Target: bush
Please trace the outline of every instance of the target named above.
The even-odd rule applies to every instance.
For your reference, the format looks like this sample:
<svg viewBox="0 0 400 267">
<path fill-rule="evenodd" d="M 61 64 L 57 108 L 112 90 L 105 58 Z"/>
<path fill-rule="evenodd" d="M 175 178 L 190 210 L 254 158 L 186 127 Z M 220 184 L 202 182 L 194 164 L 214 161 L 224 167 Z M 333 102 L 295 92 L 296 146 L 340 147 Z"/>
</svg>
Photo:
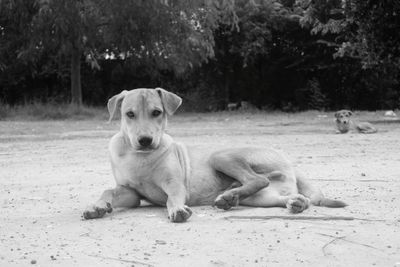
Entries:
<svg viewBox="0 0 400 267">
<path fill-rule="evenodd" d="M 198 112 L 204 112 L 215 111 L 223 109 L 223 101 L 217 94 L 215 89 L 207 83 L 200 80 L 197 84 L 193 83 L 193 87 L 192 87 L 185 92 L 180 94 L 183 99 L 183 103 L 180 109 L 181 111 Z"/>
<path fill-rule="evenodd" d="M 97 108 L 85 106 L 79 107 L 74 105 L 66 104 L 46 103 L 34 102 L 29 104 L 12 106 L 2 104 L 0 107 L 0 119 L 2 120 L 10 118 L 20 120 L 29 120 L 33 119 L 42 120 L 54 120 L 77 119 L 94 119 L 92 118 L 107 119 L 107 111 L 103 108 Z"/>
<path fill-rule="evenodd" d="M 297 104 L 301 111 L 302 110 L 310 110 L 308 109 L 317 110 L 324 110 L 328 105 L 327 97 L 321 92 L 320 85 L 319 81 L 315 79 L 310 79 L 307 83 L 306 87 L 298 89 L 295 93 L 295 97 Z"/>
</svg>

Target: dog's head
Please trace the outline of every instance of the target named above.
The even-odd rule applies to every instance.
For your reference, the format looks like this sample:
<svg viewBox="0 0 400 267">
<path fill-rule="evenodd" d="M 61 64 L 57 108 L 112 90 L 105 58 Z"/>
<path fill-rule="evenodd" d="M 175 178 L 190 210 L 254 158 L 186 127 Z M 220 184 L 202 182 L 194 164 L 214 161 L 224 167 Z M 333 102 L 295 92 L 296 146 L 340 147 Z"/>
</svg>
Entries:
<svg viewBox="0 0 400 267">
<path fill-rule="evenodd" d="M 154 89 L 136 89 L 128 91 L 123 91 L 109 99 L 108 104 L 108 108 L 110 115 L 110 121 L 114 118 L 119 110 L 121 115 L 121 129 L 128 138 L 131 146 L 138 152 L 149 152 L 158 148 L 162 136 L 167 124 L 167 117 L 173 114 L 182 103 L 182 99 L 178 96 L 161 88 Z"/>
<path fill-rule="evenodd" d="M 353 113 L 351 111 L 347 110 L 340 110 L 335 113 L 336 122 L 338 127 L 339 131 L 343 133 L 349 131 L 350 125 L 350 117 L 351 117 Z"/>
<path fill-rule="evenodd" d="M 336 121 L 344 124 L 348 124 L 350 121 L 350 117 L 351 117 L 353 113 L 351 111 L 347 110 L 339 110 L 341 111 L 337 111 L 335 114 Z"/>
</svg>

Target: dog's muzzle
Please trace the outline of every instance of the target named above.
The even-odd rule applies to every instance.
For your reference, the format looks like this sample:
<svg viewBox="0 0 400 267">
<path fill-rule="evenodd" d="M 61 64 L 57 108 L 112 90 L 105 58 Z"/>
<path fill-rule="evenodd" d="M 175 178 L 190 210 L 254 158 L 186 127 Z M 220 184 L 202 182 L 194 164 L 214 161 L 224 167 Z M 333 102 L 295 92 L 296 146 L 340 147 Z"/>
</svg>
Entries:
<svg viewBox="0 0 400 267">
<path fill-rule="evenodd" d="M 149 136 L 139 136 L 138 139 L 139 146 L 138 150 L 144 152 L 149 151 L 154 149 L 153 144 L 153 138 Z"/>
</svg>

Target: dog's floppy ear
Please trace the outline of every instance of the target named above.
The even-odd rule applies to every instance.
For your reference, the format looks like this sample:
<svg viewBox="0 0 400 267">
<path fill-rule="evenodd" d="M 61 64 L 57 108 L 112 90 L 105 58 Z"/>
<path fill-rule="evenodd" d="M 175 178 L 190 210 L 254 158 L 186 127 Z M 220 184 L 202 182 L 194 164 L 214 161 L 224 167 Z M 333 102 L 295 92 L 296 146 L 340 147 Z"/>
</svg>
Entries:
<svg viewBox="0 0 400 267">
<path fill-rule="evenodd" d="M 108 100 L 108 104 L 107 105 L 110 117 L 108 122 L 111 122 L 115 116 L 117 112 L 118 111 L 120 110 L 122 101 L 126 95 L 128 91 L 126 90 L 125 90 L 120 93 L 116 95 L 115 95 Z"/>
<path fill-rule="evenodd" d="M 158 93 L 159 94 L 164 108 L 168 115 L 171 115 L 175 113 L 175 112 L 181 104 L 182 103 L 182 99 L 180 97 L 173 93 L 169 92 L 162 88 L 155 88 L 155 89 Z"/>
<path fill-rule="evenodd" d="M 340 113 L 340 111 L 338 111 L 333 115 L 337 118 L 338 118 Z"/>
<path fill-rule="evenodd" d="M 350 116 L 354 115 L 353 114 L 351 111 L 347 110 L 347 114 Z"/>
</svg>

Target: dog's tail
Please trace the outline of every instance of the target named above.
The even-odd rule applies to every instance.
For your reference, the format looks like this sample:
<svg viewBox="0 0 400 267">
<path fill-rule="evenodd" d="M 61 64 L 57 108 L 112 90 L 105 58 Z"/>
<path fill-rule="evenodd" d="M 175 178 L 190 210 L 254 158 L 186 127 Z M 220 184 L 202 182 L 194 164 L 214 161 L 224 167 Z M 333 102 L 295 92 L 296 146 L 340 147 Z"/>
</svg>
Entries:
<svg viewBox="0 0 400 267">
<path fill-rule="evenodd" d="M 340 200 L 335 200 L 327 198 L 326 198 L 320 190 L 305 179 L 304 175 L 298 171 L 296 171 L 296 175 L 297 185 L 299 193 L 305 196 L 310 199 L 311 203 L 312 204 L 316 206 L 321 206 L 333 208 L 339 208 L 347 206 L 348 205 L 344 202 Z"/>
</svg>

